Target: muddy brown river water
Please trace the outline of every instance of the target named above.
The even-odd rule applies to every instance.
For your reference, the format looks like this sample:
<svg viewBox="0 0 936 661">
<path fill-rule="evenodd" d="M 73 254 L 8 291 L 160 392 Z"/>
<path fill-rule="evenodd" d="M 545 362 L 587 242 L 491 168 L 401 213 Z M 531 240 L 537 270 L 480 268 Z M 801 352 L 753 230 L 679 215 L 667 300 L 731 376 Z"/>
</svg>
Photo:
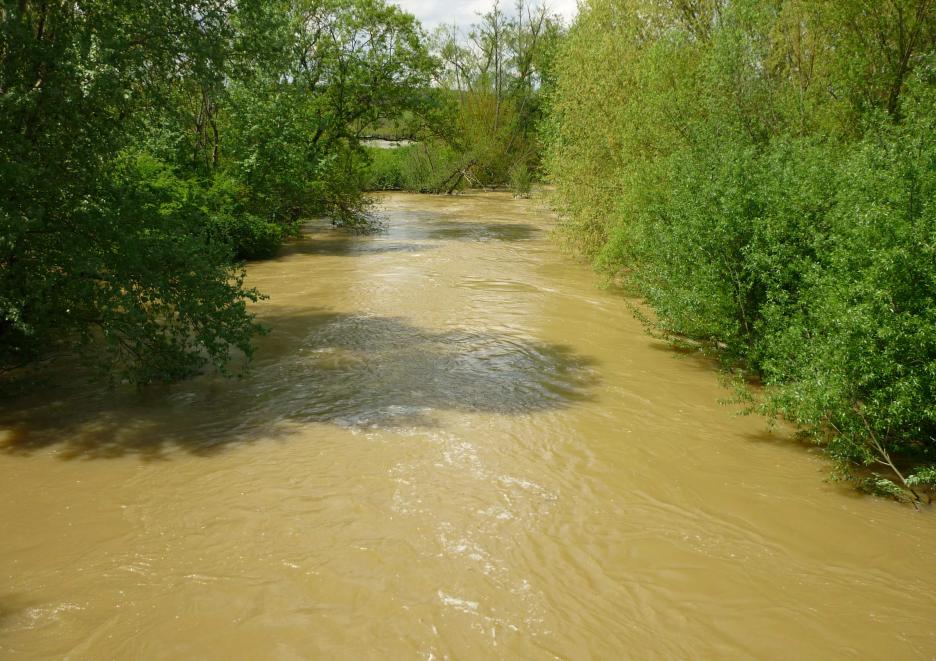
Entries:
<svg viewBox="0 0 936 661">
<path fill-rule="evenodd" d="M 736 416 L 709 364 L 675 354 L 645 334 L 617 294 L 599 289 L 594 273 L 559 253 L 547 235 L 553 220 L 534 203 L 492 193 L 450 198 L 394 194 L 381 198 L 390 231 L 372 237 L 348 237 L 322 229 L 286 248 L 280 258 L 249 266 L 249 282 L 271 296 L 255 309 L 269 327 L 248 377 L 230 380 L 207 376 L 169 387 L 112 390 L 65 382 L 4 404 L 0 419 L 0 657 L 14 659 L 728 659 L 920 659 L 936 657 L 936 512 L 921 513 L 826 482 L 827 462 L 760 418 Z"/>
</svg>

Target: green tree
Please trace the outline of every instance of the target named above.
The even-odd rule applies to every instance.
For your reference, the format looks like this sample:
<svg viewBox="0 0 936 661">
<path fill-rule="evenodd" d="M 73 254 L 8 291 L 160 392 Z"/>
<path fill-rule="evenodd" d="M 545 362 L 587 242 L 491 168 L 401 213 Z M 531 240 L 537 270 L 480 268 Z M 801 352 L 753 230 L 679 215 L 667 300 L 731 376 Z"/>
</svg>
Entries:
<svg viewBox="0 0 936 661">
<path fill-rule="evenodd" d="M 223 369 L 235 349 L 250 355 L 250 339 L 259 329 L 246 305 L 260 294 L 244 285 L 244 271 L 231 258 L 269 256 L 302 215 L 329 212 L 338 223 L 358 223 L 363 205 L 355 158 L 361 126 L 409 107 L 433 68 L 414 18 L 378 0 L 348 2 L 169 0 L 117 2 L 110 0 L 4 0 L 0 8 L 0 256 L 0 370 L 23 365 L 58 348 L 103 347 L 94 354 L 108 370 L 141 381 L 176 379 L 211 363 Z"/>
<path fill-rule="evenodd" d="M 0 14 L 0 189 L 5 190 L 0 206 L 0 357 L 4 368 L 20 365 L 62 344 L 73 346 L 99 341 L 107 347 L 111 365 L 139 380 L 176 378 L 209 361 L 225 365 L 231 346 L 250 353 L 249 338 L 257 329 L 245 305 L 258 295 L 243 285 L 242 273 L 230 265 L 228 249 L 207 240 L 203 213 L 159 166 L 126 152 L 142 134 L 145 114 L 159 112 L 180 69 L 202 70 L 214 67 L 223 56 L 232 11 L 212 2 L 42 2 L 6 0 Z"/>
</svg>

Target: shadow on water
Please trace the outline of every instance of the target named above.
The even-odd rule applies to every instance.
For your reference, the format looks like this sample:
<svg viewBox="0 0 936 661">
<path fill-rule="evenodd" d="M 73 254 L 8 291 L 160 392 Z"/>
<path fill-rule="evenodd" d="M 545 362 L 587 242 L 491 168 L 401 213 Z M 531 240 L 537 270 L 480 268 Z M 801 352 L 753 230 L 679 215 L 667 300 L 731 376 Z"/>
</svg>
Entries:
<svg viewBox="0 0 936 661">
<path fill-rule="evenodd" d="M 391 227 L 389 233 L 391 238 L 339 233 L 324 235 L 312 235 L 284 246 L 279 257 L 287 257 L 293 255 L 342 256 L 358 256 L 367 254 L 416 253 L 437 249 L 440 245 L 424 241 L 499 241 L 510 242 L 534 239 L 541 231 L 536 226 L 524 223 L 496 223 L 443 220 L 434 219 Z"/>
<path fill-rule="evenodd" d="M 14 630 L 25 625 L 33 624 L 33 618 L 29 617 L 29 612 L 34 609 L 40 606 L 41 602 L 33 599 L 29 599 L 17 594 L 8 594 L 0 598 L 0 630 L 13 628 Z"/>
<path fill-rule="evenodd" d="M 438 248 L 431 244 L 369 241 L 368 237 L 350 236 L 339 236 L 326 238 L 309 238 L 289 244 L 283 248 L 279 256 L 284 257 L 292 255 L 343 256 L 358 256 L 368 254 L 408 253 L 418 253 Z"/>
<path fill-rule="evenodd" d="M 434 331 L 416 327 L 399 318 L 347 314 L 313 313 L 263 318 L 274 331 L 260 342 L 255 363 L 245 378 L 228 380 L 206 376 L 171 386 L 146 388 L 141 391 L 65 388 L 10 407 L 0 414 L 0 451 L 20 456 L 53 448 L 62 459 L 110 458 L 133 454 L 149 459 L 165 459 L 175 448 L 199 455 L 211 455 L 233 444 L 288 436 L 305 424 L 327 424 L 355 430 L 427 427 L 438 424 L 437 411 L 452 411 L 518 415 L 565 407 L 590 399 L 598 380 L 594 362 L 563 345 L 543 343 L 509 335 L 464 329 Z"/>
<path fill-rule="evenodd" d="M 482 241 L 492 240 L 501 241 L 523 241 L 535 238 L 540 231 L 536 226 L 524 223 L 494 223 L 447 221 L 438 221 L 425 229 L 427 239 L 437 240 Z"/>
</svg>

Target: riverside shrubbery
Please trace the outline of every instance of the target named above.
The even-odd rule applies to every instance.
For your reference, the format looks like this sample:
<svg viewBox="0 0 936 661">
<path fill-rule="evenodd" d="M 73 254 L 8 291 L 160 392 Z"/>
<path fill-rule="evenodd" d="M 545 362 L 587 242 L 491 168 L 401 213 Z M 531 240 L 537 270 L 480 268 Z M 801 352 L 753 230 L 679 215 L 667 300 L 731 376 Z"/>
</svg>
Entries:
<svg viewBox="0 0 936 661">
<path fill-rule="evenodd" d="M 435 193 L 446 192 L 449 184 L 460 184 L 462 181 L 454 181 L 453 176 L 459 174 L 460 165 L 465 159 L 452 148 L 440 143 L 416 143 L 396 148 L 367 148 L 366 152 L 367 160 L 363 170 L 362 186 L 368 190 L 402 190 L 426 193 Z"/>
<path fill-rule="evenodd" d="M 672 338 L 691 338 L 720 356 L 728 368 L 760 377 L 765 386 L 757 408 L 794 421 L 838 461 L 839 472 L 871 490 L 917 498 L 920 487 L 932 486 L 936 457 L 936 19 L 926 2 L 899 0 L 890 4 L 810 1 L 665 3 L 593 0 L 585 5 L 558 59 L 557 85 L 546 130 L 550 145 L 549 170 L 558 187 L 555 200 L 565 219 L 564 237 L 644 297 L 656 312 L 654 326 Z"/>
</svg>

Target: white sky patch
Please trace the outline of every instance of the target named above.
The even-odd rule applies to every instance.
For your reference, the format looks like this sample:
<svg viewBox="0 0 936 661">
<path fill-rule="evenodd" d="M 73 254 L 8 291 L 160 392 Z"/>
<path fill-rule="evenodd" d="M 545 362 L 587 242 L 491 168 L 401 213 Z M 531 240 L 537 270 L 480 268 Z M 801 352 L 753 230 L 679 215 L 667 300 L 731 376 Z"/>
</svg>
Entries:
<svg viewBox="0 0 936 661">
<path fill-rule="evenodd" d="M 493 0 L 390 0 L 420 20 L 424 27 L 429 31 L 444 23 L 450 25 L 454 22 L 458 27 L 465 29 L 478 20 L 478 14 L 489 10 L 493 4 Z M 577 12 L 577 0 L 546 0 L 546 5 L 550 12 L 562 15 L 569 24 Z M 506 12 L 512 13 L 513 5 L 513 0 L 502 0 L 501 5 Z"/>
</svg>

